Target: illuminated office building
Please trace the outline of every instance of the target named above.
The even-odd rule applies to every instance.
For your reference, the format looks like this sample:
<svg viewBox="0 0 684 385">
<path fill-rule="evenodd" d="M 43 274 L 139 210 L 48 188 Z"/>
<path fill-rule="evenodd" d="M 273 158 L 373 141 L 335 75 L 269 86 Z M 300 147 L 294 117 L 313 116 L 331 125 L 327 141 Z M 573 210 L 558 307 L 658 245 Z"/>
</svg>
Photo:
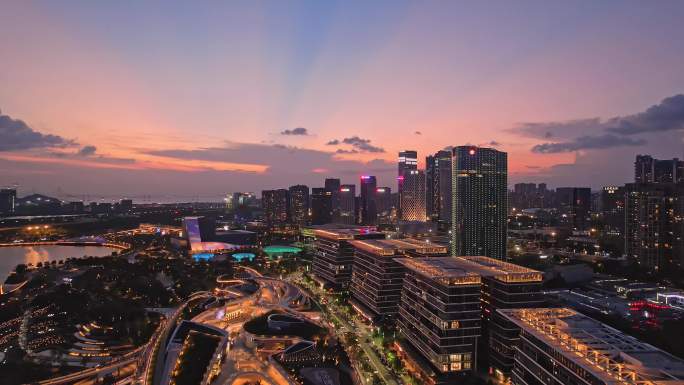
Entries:
<svg viewBox="0 0 684 385">
<path fill-rule="evenodd" d="M 264 218 L 268 226 L 283 224 L 287 222 L 288 218 L 288 190 L 284 189 L 278 189 L 276 190 L 266 190 L 262 191 L 262 208 L 264 212 Z"/>
<path fill-rule="evenodd" d="M 288 213 L 289 214 L 288 218 L 290 223 L 296 224 L 301 226 L 306 224 L 309 217 L 309 187 L 305 185 L 296 185 L 290 187 L 288 193 L 288 202 L 289 206 Z"/>
<path fill-rule="evenodd" d="M 326 225 L 324 226 L 313 226 L 312 228 L 315 239 L 314 243 L 315 249 L 312 267 L 314 278 L 324 287 L 336 290 L 347 290 L 351 281 L 354 250 L 349 242 L 356 239 L 373 239 L 384 238 L 384 234 L 377 232 L 372 228 L 350 225 Z"/>
<path fill-rule="evenodd" d="M 520 309 L 499 310 L 499 313 L 515 326 L 514 330 L 519 334 L 519 341 L 515 347 L 515 359 L 510 383 L 518 385 L 565 384 L 614 385 L 677 384 L 684 384 L 684 361 L 649 344 L 640 341 L 600 322 L 568 308 Z"/>
<path fill-rule="evenodd" d="M 426 214 L 429 219 L 450 222 L 451 218 L 451 152 L 442 150 L 433 155 L 426 157 Z"/>
<path fill-rule="evenodd" d="M 453 380 L 453 375 L 474 370 L 478 354 L 478 340 L 483 336 L 487 336 L 486 344 L 493 367 L 505 372 L 512 367 L 513 353 L 511 347 L 516 341 L 517 335 L 506 334 L 510 325 L 505 320 L 492 315 L 499 309 L 540 306 L 543 302 L 540 290 L 542 277 L 540 272 L 492 258 L 476 256 L 444 257 L 417 259 L 398 259 L 397 261 L 408 269 L 404 282 L 398 321 L 398 328 L 409 344 L 404 350 L 419 368 L 419 372 L 430 382 L 441 383 Z"/>
<path fill-rule="evenodd" d="M 426 184 L 424 171 L 420 170 L 408 170 L 404 172 L 403 179 L 402 190 L 399 195 L 401 211 L 401 221 L 417 221 L 422 222 L 426 221 L 426 195 L 425 190 Z"/>
<path fill-rule="evenodd" d="M 627 257 L 637 262 L 644 268 L 656 271 L 666 271 L 670 268 L 682 266 L 684 262 L 684 200 L 684 184 L 660 183 L 630 183 L 625 186 L 625 199 L 624 203 L 625 221 L 625 253 Z"/>
<path fill-rule="evenodd" d="M 399 309 L 397 326 L 405 342 L 400 345 L 406 361 L 420 377 L 422 383 L 435 384 L 444 384 L 455 381 L 455 377 L 465 372 L 472 372 L 476 365 L 476 349 L 481 327 L 480 293 L 481 277 L 462 268 L 462 260 L 452 257 L 415 259 L 401 258 L 397 260 L 406 270 Z"/>
<path fill-rule="evenodd" d="M 417 162 L 417 151 L 410 150 L 406 150 L 399 153 L 398 158 L 398 168 L 397 181 L 398 187 L 397 191 L 400 197 L 403 189 L 404 174 L 408 171 L 413 170 L 417 170 L 418 163 Z M 401 216 L 401 199 L 398 205 L 398 215 Z"/>
<path fill-rule="evenodd" d="M 507 206 L 507 153 L 488 148 L 465 146 L 459 146 L 452 149 L 452 224 L 451 235 L 452 255 L 482 255 L 501 259 L 506 256 Z"/>
<path fill-rule="evenodd" d="M 604 225 L 603 232 L 609 236 L 623 236 L 625 228 L 625 204 L 626 192 L 624 186 L 604 186 L 601 191 L 601 211 L 602 221 Z"/>
<path fill-rule="evenodd" d="M 351 291 L 353 305 L 361 314 L 374 321 L 393 322 L 398 310 L 405 268 L 394 259 L 398 257 L 410 257 L 414 258 L 441 255 L 447 255 L 448 251 L 447 247 L 411 239 L 394 240 L 390 239 L 375 239 L 373 240 L 365 240 L 349 241 L 354 250 Z"/>
<path fill-rule="evenodd" d="M 684 161 L 680 160 L 676 158 L 663 160 L 653 158 L 649 155 L 637 155 L 635 162 L 634 183 L 677 183 L 684 182 Z"/>
<path fill-rule="evenodd" d="M 483 345 L 486 345 L 490 366 L 503 374 L 510 373 L 513 366 L 513 347 L 517 342 L 517 335 L 510 333 L 511 324 L 497 313 L 498 309 L 542 307 L 545 303 L 541 288 L 543 277 L 541 272 L 493 258 L 476 256 L 461 257 L 471 265 L 467 270 L 481 276 L 481 296 L 483 327 L 483 334 L 487 339 Z"/>
</svg>

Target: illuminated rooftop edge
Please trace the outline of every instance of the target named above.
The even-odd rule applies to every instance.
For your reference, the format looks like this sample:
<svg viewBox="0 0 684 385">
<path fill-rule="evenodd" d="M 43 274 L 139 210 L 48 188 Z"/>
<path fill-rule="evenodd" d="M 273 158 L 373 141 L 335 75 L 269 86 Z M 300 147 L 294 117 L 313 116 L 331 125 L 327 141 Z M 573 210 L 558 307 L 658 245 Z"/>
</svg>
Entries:
<svg viewBox="0 0 684 385">
<path fill-rule="evenodd" d="M 649 384 L 684 384 L 684 361 L 595 320 L 568 308 L 536 308 L 532 309 L 498 309 L 500 313 L 527 332 L 531 333 L 561 353 L 567 358 L 581 366 L 609 384 L 632 384 L 636 385 Z"/>
<path fill-rule="evenodd" d="M 487 257 L 479 256 L 468 256 L 464 257 L 431 257 L 412 260 L 397 260 L 408 268 L 429 277 L 450 278 L 463 277 L 466 273 L 480 277 L 492 277 L 500 281 L 508 283 L 521 283 L 542 282 L 543 276 L 541 272 L 521 266 Z"/>
<path fill-rule="evenodd" d="M 373 239 L 371 240 L 360 240 L 350 241 L 350 244 L 357 248 L 382 256 L 392 256 L 398 254 L 402 254 L 407 251 L 411 251 L 420 254 L 430 255 L 439 254 L 447 255 L 448 247 L 426 242 L 410 239 Z"/>
</svg>

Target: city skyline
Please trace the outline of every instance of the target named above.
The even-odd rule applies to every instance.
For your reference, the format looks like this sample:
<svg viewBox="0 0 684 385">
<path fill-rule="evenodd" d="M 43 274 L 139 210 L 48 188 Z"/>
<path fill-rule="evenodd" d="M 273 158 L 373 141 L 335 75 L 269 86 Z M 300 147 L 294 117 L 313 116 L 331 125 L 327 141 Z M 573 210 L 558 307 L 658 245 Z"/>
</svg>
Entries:
<svg viewBox="0 0 684 385">
<path fill-rule="evenodd" d="M 0 374 L 0 385 L 578 385 L 684 385 L 684 38 L 684 2 L 623 0 L 556 2 L 525 0 L 516 2 L 307 0 L 230 2 L 92 2 L 6 1 L 0 13 Z"/>
<path fill-rule="evenodd" d="M 299 183 L 316 187 L 326 177 L 339 177 L 344 184 L 356 183 L 361 174 L 377 175 L 379 186 L 395 186 L 397 152 L 417 150 L 420 169 L 425 169 L 425 157 L 449 146 L 474 145 L 493 147 L 509 154 L 509 182 L 546 182 L 550 187 L 614 185 L 630 180 L 634 155 L 644 153 L 659 158 L 683 157 L 682 132 L 684 125 L 684 76 L 680 71 L 684 56 L 681 39 L 683 4 L 675 2 L 588 4 L 501 3 L 463 8 L 455 4 L 384 4 L 292 3 L 234 4 L 189 8 L 175 3 L 162 10 L 148 4 L 9 3 L 0 19 L 4 56 L 0 97 L 0 186 L 18 184 L 21 191 L 65 196 L 77 193 L 99 196 L 142 196 L 198 199 L 221 196 L 227 191 L 259 191 Z"/>
</svg>

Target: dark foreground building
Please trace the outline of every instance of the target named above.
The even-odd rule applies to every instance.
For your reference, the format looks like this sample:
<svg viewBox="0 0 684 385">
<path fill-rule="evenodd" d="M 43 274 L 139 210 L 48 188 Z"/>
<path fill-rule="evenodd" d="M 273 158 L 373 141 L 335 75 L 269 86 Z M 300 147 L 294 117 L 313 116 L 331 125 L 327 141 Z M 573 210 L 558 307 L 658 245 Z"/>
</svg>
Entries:
<svg viewBox="0 0 684 385">
<path fill-rule="evenodd" d="M 483 345 L 489 352 L 490 362 L 496 362 L 496 367 L 512 366 L 513 351 L 505 348 L 514 343 L 517 335 L 510 336 L 505 333 L 509 325 L 507 320 L 491 316 L 498 309 L 531 306 L 537 306 L 541 303 L 540 286 L 543 275 L 536 271 L 488 257 L 438 257 L 418 259 L 397 259 L 407 270 L 404 280 L 398 319 L 398 327 L 405 340 L 403 349 L 414 369 L 426 383 L 441 384 L 456 380 L 458 376 L 475 370 L 478 354 L 478 345 Z M 484 344 L 477 343 L 482 335 L 489 336 Z"/>
<path fill-rule="evenodd" d="M 608 326 L 591 318 L 566 308 L 550 308 L 548 309 L 533 309 L 499 310 L 500 314 L 508 319 L 515 327 L 520 336 L 519 342 L 515 347 L 515 361 L 511 382 L 516 385 L 573 384 L 607 385 L 620 384 L 628 385 L 649 384 L 684 384 L 684 361 Z"/>
<path fill-rule="evenodd" d="M 459 373 L 472 371 L 475 366 L 477 339 L 480 335 L 480 278 L 477 274 L 471 273 L 461 267 L 461 262 L 455 258 L 441 258 L 413 259 L 403 258 L 396 260 L 407 269 L 402 293 L 397 326 L 406 343 L 402 345 L 402 350 L 407 356 L 407 362 L 409 369 L 419 374 L 424 383 L 439 384 L 454 380 Z"/>
</svg>

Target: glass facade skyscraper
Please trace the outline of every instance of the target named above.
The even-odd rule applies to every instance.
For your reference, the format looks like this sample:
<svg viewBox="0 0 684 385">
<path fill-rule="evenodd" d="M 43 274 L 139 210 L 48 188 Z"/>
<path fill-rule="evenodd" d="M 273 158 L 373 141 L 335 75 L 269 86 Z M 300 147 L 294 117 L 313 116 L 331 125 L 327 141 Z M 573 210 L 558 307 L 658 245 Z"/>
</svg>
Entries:
<svg viewBox="0 0 684 385">
<path fill-rule="evenodd" d="M 402 193 L 403 189 L 404 175 L 407 171 L 413 170 L 417 170 L 418 163 L 417 160 L 417 151 L 410 150 L 406 150 L 398 153 L 398 166 L 397 183 L 398 187 L 397 191 L 399 196 L 400 197 Z M 397 206 L 398 216 L 401 217 L 401 197 L 399 198 L 398 207 Z"/>
<path fill-rule="evenodd" d="M 308 222 L 309 216 L 309 187 L 305 185 L 294 185 L 289 188 L 289 221 L 294 224 L 300 225 L 304 225 Z"/>
<path fill-rule="evenodd" d="M 403 189 L 399 197 L 401 210 L 401 220 L 406 221 L 426 221 L 426 195 L 425 188 L 426 184 L 425 177 L 425 172 L 421 170 L 407 170 L 403 176 Z"/>
<path fill-rule="evenodd" d="M 452 218 L 451 241 L 452 255 L 456 256 L 465 255 L 487 256 L 502 259 L 506 254 L 507 206 L 507 153 L 488 148 L 469 146 L 459 146 L 452 149 Z"/>
</svg>

